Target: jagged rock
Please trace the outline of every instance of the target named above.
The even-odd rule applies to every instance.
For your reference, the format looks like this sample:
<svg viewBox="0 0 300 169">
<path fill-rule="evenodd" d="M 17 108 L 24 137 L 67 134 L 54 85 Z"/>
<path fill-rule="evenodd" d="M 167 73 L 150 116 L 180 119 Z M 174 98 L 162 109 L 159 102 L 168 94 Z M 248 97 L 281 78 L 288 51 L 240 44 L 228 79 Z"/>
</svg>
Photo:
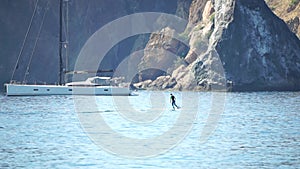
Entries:
<svg viewBox="0 0 300 169">
<path fill-rule="evenodd" d="M 175 79 L 171 77 L 172 78 L 169 78 L 167 82 L 162 85 L 162 89 L 170 89 L 174 88 L 174 87 L 177 83 Z"/>
<path fill-rule="evenodd" d="M 209 23 L 211 20 L 212 19 L 211 16 L 215 11 L 213 5 L 213 4 L 210 0 L 206 2 L 205 7 L 202 14 L 202 19 L 203 17 L 202 22 L 205 23 Z"/>
<path fill-rule="evenodd" d="M 133 84 L 134 87 L 138 89 L 147 89 L 149 84 L 152 83 L 152 80 L 145 80 L 147 81 L 143 81 L 138 83 Z"/>
<path fill-rule="evenodd" d="M 202 20 L 202 17 L 203 11 L 208 0 L 193 0 L 193 1 L 190 8 L 189 13 L 189 23 L 188 27 L 194 25 L 195 25 Z"/>
<path fill-rule="evenodd" d="M 170 76 L 161 76 L 159 77 L 154 81 L 148 85 L 148 88 L 158 90 L 164 89 L 162 88 L 165 83 L 170 79 Z"/>
<path fill-rule="evenodd" d="M 171 76 L 161 76 L 156 79 L 157 80 L 151 81 L 153 80 L 148 80 L 133 84 L 134 87 L 138 89 L 146 89 L 159 90 L 163 90 L 173 88 L 176 84 L 176 83 L 175 79 L 171 78 Z"/>
<path fill-rule="evenodd" d="M 299 26 L 300 28 L 299 24 L 300 25 L 299 17 L 297 15 L 296 17 L 291 19 L 287 21 L 287 23 L 292 32 L 296 32 L 297 34 L 298 30 Z M 300 35 L 300 30 L 299 33 Z M 299 38 L 299 35 L 298 36 Z"/>
<path fill-rule="evenodd" d="M 139 70 L 145 70 L 147 67 L 154 68 L 158 71 L 154 72 L 148 71 L 142 73 L 142 79 L 145 80 L 150 78 L 156 78 L 160 76 L 163 76 L 172 66 L 176 60 L 177 58 L 184 57 L 189 50 L 188 46 L 178 40 L 177 40 L 173 38 L 174 36 L 175 30 L 172 29 L 168 27 L 165 27 L 161 32 L 153 33 L 151 34 L 150 39 L 144 50 L 144 55 L 139 65 Z"/>
<path fill-rule="evenodd" d="M 182 34 L 182 36 L 187 36 L 186 39 L 188 38 L 189 39 L 189 43 L 190 49 L 186 56 L 185 57 L 185 61 L 189 64 L 190 64 L 196 60 L 198 56 L 202 54 L 207 50 L 208 44 L 208 37 L 210 36 L 207 36 L 212 29 L 213 24 L 211 21 L 211 15 L 212 15 L 214 11 L 213 4 L 208 0 L 194 0 L 190 8 L 189 22 L 186 29 Z"/>
<path fill-rule="evenodd" d="M 300 76 L 300 43 L 298 38 L 291 32 L 283 21 L 279 19 L 271 12 L 263 1 L 252 1 L 240 0 L 234 2 L 234 11 L 222 12 L 221 10 L 217 11 L 224 16 L 228 16 L 228 19 L 232 22 L 227 22 L 228 26 L 222 30 L 222 35 L 219 39 L 216 45 L 216 49 L 224 66 L 226 74 L 226 78 L 233 83 L 232 89 L 235 91 L 273 90 L 300 90 Z M 220 19 L 215 20 L 218 22 L 225 22 L 228 20 Z M 217 29 L 221 27 L 216 26 Z"/>
<path fill-rule="evenodd" d="M 194 62 L 197 58 L 198 57 L 198 53 L 194 52 L 196 51 L 190 50 L 186 57 L 185 56 L 185 61 L 189 64 Z"/>
</svg>

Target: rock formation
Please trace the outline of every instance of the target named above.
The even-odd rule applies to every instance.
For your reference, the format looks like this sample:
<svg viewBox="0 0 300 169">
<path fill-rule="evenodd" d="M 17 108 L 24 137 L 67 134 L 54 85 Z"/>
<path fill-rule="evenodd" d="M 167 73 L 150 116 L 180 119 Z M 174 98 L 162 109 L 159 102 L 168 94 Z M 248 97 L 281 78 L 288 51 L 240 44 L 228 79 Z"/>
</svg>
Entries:
<svg viewBox="0 0 300 169">
<path fill-rule="evenodd" d="M 226 74 L 226 78 L 233 82 L 233 90 L 243 91 L 247 90 L 251 91 L 256 90 L 299 90 L 300 68 L 300 43 L 298 38 L 291 32 L 289 30 L 286 24 L 272 13 L 263 1 L 251 1 L 241 0 L 235 2 L 235 9 L 233 14 L 229 13 L 233 19 L 224 32 L 216 47 L 217 50 L 223 63 Z"/>
<path fill-rule="evenodd" d="M 264 1 L 256 0 L 252 1 L 242 0 L 216 0 L 212 1 L 208 0 L 195 0 L 191 3 L 189 22 L 186 29 L 182 34 L 188 37 L 190 50 L 184 58 L 182 65 L 177 65 L 171 73 L 164 78 L 171 79 L 177 84 L 172 89 L 187 90 L 212 90 L 216 89 L 238 91 L 300 90 L 300 43 L 298 38 L 292 33 L 284 22 L 273 14 Z M 152 81 L 151 86 L 159 86 L 159 89 L 166 85 L 162 84 L 162 78 L 161 76 L 156 80 Z M 149 43 L 160 40 L 152 36 L 149 41 Z M 144 55 L 144 60 L 150 56 Z M 167 79 L 165 83 L 170 83 Z M 154 85 L 158 83 L 161 85 Z"/>
</svg>

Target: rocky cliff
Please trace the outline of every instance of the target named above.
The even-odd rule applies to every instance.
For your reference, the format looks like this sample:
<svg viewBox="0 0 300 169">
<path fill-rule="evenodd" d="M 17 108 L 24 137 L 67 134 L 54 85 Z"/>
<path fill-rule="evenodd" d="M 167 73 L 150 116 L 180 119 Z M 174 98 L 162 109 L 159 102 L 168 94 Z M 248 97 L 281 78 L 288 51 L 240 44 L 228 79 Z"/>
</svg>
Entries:
<svg viewBox="0 0 300 169">
<path fill-rule="evenodd" d="M 69 0 L 69 69 L 73 67 L 79 52 L 86 41 L 94 32 L 109 22 L 126 15 L 139 12 L 160 12 L 173 14 L 187 20 L 186 29 L 180 32 L 173 28 L 167 26 L 159 31 L 151 34 L 138 35 L 125 39 L 113 47 L 106 55 L 99 68 L 104 69 L 114 69 L 129 55 L 137 51 L 141 51 L 141 57 L 134 61 L 138 66 L 140 71 L 134 79 L 130 79 L 137 88 L 157 89 L 194 90 L 224 90 L 241 91 L 300 90 L 300 45 L 299 38 L 290 30 L 297 25 L 296 16 L 287 24 L 275 15 L 268 7 L 264 1 L 258 0 L 179 0 L 175 1 L 163 0 L 125 0 L 105 1 L 92 0 L 88 1 L 82 0 Z M 56 83 L 58 78 L 58 4 L 59 0 L 53 1 L 39 1 L 31 30 L 30 29 L 14 79 L 20 81 L 24 79 L 29 82 L 41 82 Z M 4 0 L 0 6 L 0 20 L 1 24 L 0 33 L 0 83 L 9 81 L 20 50 L 37 1 Z M 149 64 L 160 69 L 144 69 Z M 299 6 L 298 0 L 294 9 L 290 9 L 293 13 Z M 28 63 L 32 64 L 30 69 L 26 70 Z"/>
<path fill-rule="evenodd" d="M 194 0 L 191 5 L 189 15 L 189 22 L 186 29 L 182 34 L 188 37 L 189 45 L 189 50 L 186 55 L 181 57 L 183 62 L 167 75 L 161 75 L 150 83 L 147 81 L 148 87 L 156 89 L 156 86 L 168 88 L 170 85 L 163 85 L 172 82 L 172 88 L 183 90 L 196 90 L 203 89 L 205 90 L 218 89 L 237 91 L 296 90 L 300 90 L 300 43 L 295 34 L 290 31 L 288 27 L 283 21 L 273 14 L 264 1 L 256 0 L 252 1 L 242 0 L 217 0 L 211 1 L 207 0 Z M 153 35 L 149 42 L 159 44 L 158 38 Z M 144 61 L 154 56 L 145 54 Z M 144 86 L 143 83 L 139 83 L 135 86 Z M 150 49 L 148 44 L 145 50 L 152 50 Z"/>
</svg>

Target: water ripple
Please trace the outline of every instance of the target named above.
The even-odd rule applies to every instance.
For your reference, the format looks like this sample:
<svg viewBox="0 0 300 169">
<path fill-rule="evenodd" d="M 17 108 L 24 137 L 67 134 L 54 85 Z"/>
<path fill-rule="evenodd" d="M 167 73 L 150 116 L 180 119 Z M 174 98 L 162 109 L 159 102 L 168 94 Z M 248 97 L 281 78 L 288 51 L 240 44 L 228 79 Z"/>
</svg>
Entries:
<svg viewBox="0 0 300 169">
<path fill-rule="evenodd" d="M 209 93 L 199 93 L 200 101 L 199 105 L 201 108 L 192 130 L 180 144 L 169 151 L 156 157 L 141 159 L 127 159 L 108 153 L 93 143 L 82 128 L 74 107 L 72 96 L 23 97 L 10 97 L 0 96 L 0 168 L 198 168 L 292 168 L 300 168 L 300 92 L 252 92 L 248 93 L 227 93 L 226 108 L 216 130 L 205 143 L 200 143 L 199 138 L 209 112 L 211 103 L 211 97 Z M 108 97 L 96 97 L 101 103 L 99 112 L 80 112 L 84 114 L 95 113 L 103 115 L 114 130 L 136 137 L 146 137 L 158 134 L 171 127 L 174 122 L 169 118 L 177 118 L 179 111 L 165 113 L 159 120 L 149 124 L 136 124 L 125 122 L 114 108 L 112 99 Z M 151 106 L 143 104 L 145 98 L 149 93 L 145 92 L 135 97 L 140 113 L 147 113 Z M 163 108 L 156 108 L 156 111 L 163 111 Z M 167 106 L 170 100 L 166 99 Z M 178 102 L 182 101 L 179 96 Z"/>
</svg>

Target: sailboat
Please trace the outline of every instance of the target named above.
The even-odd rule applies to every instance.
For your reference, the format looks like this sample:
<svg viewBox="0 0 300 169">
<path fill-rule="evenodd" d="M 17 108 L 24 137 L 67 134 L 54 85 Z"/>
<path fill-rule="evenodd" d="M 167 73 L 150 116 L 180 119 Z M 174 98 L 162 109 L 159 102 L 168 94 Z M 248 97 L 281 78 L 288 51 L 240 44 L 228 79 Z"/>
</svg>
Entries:
<svg viewBox="0 0 300 169">
<path fill-rule="evenodd" d="M 99 76 L 87 78 L 85 81 L 81 81 L 65 83 L 65 79 L 66 74 L 91 73 L 88 71 L 67 71 L 68 59 L 67 52 L 65 52 L 68 46 L 67 36 L 63 34 L 63 29 L 67 29 L 68 27 L 63 28 L 63 23 L 65 19 L 67 23 L 67 15 L 63 7 L 68 7 L 68 0 L 60 0 L 60 20 L 59 43 L 59 81 L 57 85 L 37 84 L 28 84 L 18 83 L 14 81 L 4 84 L 7 96 L 30 96 L 53 95 L 117 95 L 124 96 L 133 95 L 132 91 L 129 88 L 129 86 L 121 86 L 117 84 L 112 85 L 112 81 L 111 77 L 99 77 Z M 63 58 L 63 54 L 65 54 L 66 64 L 65 69 L 62 62 Z M 98 73 L 103 71 L 97 71 L 92 73 Z M 14 72 L 17 67 L 15 66 Z"/>
</svg>

